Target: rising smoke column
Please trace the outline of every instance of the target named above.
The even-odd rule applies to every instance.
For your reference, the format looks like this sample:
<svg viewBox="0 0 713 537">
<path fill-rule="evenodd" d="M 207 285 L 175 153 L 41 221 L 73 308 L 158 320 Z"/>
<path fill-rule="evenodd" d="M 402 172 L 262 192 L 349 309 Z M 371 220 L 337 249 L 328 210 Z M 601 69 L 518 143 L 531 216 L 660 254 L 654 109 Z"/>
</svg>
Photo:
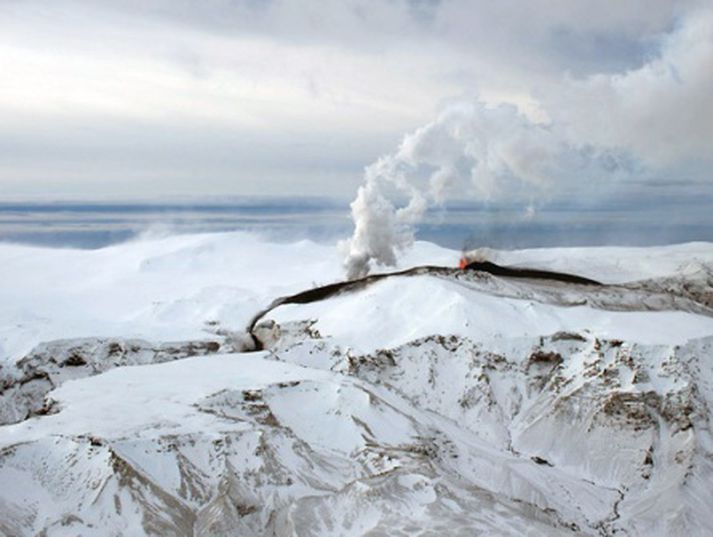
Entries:
<svg viewBox="0 0 713 537">
<path fill-rule="evenodd" d="M 414 234 L 413 225 L 423 218 L 428 203 L 424 195 L 414 184 L 410 183 L 398 159 L 388 155 L 367 168 L 365 174 L 365 183 L 359 187 L 356 198 L 351 204 L 351 212 L 355 227 L 351 240 L 346 244 L 347 254 L 345 266 L 349 280 L 368 275 L 371 259 L 385 265 L 394 266 L 396 262 L 396 250 L 405 248 L 413 242 Z M 389 186 L 408 197 L 408 203 L 397 209 L 388 196 Z"/>
<path fill-rule="evenodd" d="M 366 169 L 364 182 L 351 205 L 351 213 L 355 228 L 352 238 L 342 246 L 346 251 L 345 267 L 349 279 L 366 276 L 373 262 L 390 266 L 396 265 L 396 253 L 411 244 L 414 238 L 414 225 L 421 220 L 430 205 L 442 203 L 448 196 L 457 194 L 472 199 L 490 200 L 515 195 L 519 192 L 545 191 L 563 175 L 571 173 L 587 174 L 591 172 L 603 155 L 588 148 L 576 147 L 559 138 L 549 126 L 532 122 L 511 105 L 488 107 L 478 101 L 449 107 L 432 122 L 406 136 L 395 153 L 381 158 Z"/>
</svg>

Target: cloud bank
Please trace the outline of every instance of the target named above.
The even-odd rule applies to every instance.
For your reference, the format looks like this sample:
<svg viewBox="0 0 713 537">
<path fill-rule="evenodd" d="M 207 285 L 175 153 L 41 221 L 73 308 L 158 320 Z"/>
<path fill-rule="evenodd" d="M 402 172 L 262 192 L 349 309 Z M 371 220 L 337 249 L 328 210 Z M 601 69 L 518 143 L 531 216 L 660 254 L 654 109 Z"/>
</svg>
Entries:
<svg viewBox="0 0 713 537">
<path fill-rule="evenodd" d="M 646 123 L 649 100 L 671 108 L 680 104 L 676 76 L 693 85 L 690 70 L 701 62 L 685 51 L 707 31 L 705 17 L 693 24 L 696 0 L 639 0 L 606 3 L 590 0 L 580 2 L 459 0 L 269 0 L 207 0 L 203 2 L 30 0 L 0 3 L 0 116 L 0 186 L 5 196 L 43 195 L 128 196 L 186 194 L 325 194 L 348 198 L 359 184 L 362 167 L 390 149 L 402 135 L 435 118 L 454 97 L 473 95 L 487 107 L 509 104 L 538 121 L 550 119 L 555 127 L 551 143 L 599 142 L 611 127 L 600 109 L 627 115 L 628 134 L 619 128 L 603 145 L 648 146 L 652 155 L 662 157 L 674 146 L 688 143 L 680 135 L 690 123 L 705 129 L 705 119 L 695 112 L 681 113 L 671 125 L 672 144 L 660 146 L 637 134 L 642 130 L 657 136 Z M 660 90 L 631 97 L 628 85 L 640 86 L 658 75 Z M 678 72 L 672 75 L 653 58 L 672 58 Z M 691 161 L 705 148 L 688 144 Z M 580 117 L 588 94 L 590 117 Z M 442 182 L 450 183 L 454 172 L 443 171 Z M 695 105 L 703 111 L 703 92 Z"/>
</svg>

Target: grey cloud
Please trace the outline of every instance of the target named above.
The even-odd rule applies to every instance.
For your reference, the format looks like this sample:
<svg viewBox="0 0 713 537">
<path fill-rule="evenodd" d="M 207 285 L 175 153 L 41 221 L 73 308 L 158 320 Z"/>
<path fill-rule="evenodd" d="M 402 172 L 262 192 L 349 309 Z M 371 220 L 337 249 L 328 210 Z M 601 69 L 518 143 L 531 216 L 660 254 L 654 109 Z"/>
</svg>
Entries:
<svg viewBox="0 0 713 537">
<path fill-rule="evenodd" d="M 446 46 L 469 52 L 475 49 L 499 61 L 525 65 L 534 63 L 544 69 L 566 69 L 579 75 L 635 65 L 641 61 L 649 41 L 667 30 L 697 0 L 640 0 L 614 3 L 605 7 L 598 1 L 552 3 L 548 0 L 492 2 L 488 0 L 265 0 L 208 0 L 200 2 L 157 0 L 150 2 L 127 0 L 120 2 L 105 0 L 91 3 L 93 17 L 108 18 L 120 14 L 128 20 L 146 20 L 172 27 L 177 31 L 188 28 L 225 36 L 257 35 L 300 46 L 324 44 L 377 55 L 392 47 Z M 69 9 L 52 2 L 36 2 L 58 15 Z M 64 3 L 77 12 L 87 11 L 86 3 L 73 1 Z"/>
<path fill-rule="evenodd" d="M 351 133 L 317 132 L 294 134 L 257 133 L 251 130 L 202 124 L 159 125 L 124 122 L 89 121 L 85 123 L 64 124 L 38 133 L 31 128 L 6 130 L 0 127 L 0 182 L 6 195 L 18 192 L 32 194 L 53 189 L 61 195 L 66 190 L 75 193 L 84 192 L 83 198 L 101 196 L 107 192 L 126 197 L 156 196 L 163 192 L 201 195 L 241 193 L 245 194 L 322 195 L 344 197 L 356 187 L 364 162 L 374 159 L 386 141 L 378 137 L 368 141 Z"/>
<path fill-rule="evenodd" d="M 564 174 L 551 166 L 592 174 L 592 169 L 631 174 L 641 158 L 664 174 L 690 179 L 704 175 L 711 150 L 711 55 L 697 35 L 706 33 L 707 14 L 693 10 L 698 2 L 686 0 L 637 0 L 607 3 L 591 0 L 579 2 L 458 0 L 326 1 L 320 0 L 92 1 L 38 1 L 0 3 L 0 63 L 17 51 L 27 54 L 27 63 L 15 71 L 18 77 L 0 87 L 1 141 L 0 183 L 7 190 L 20 184 L 62 185 L 39 177 L 84 177 L 79 183 L 108 191 L 137 177 L 183 188 L 259 189 L 257 175 L 276 177 L 265 185 L 350 195 L 363 166 L 395 145 L 401 132 L 410 132 L 433 115 L 438 103 L 451 103 L 453 96 L 488 94 L 488 103 L 515 103 L 523 113 L 523 99 L 544 110 L 554 126 L 553 142 L 529 147 L 529 156 L 557 154 L 553 162 L 539 167 L 538 176 Z M 457 158 L 436 177 L 434 184 L 446 187 L 474 165 L 466 158 Z M 312 55 L 320 60 L 291 70 L 294 62 Z M 56 67 L 56 80 L 42 77 L 46 64 Z M 294 102 L 282 103 L 281 89 L 293 91 Z M 275 44 L 274 56 L 269 60 L 258 54 Z M 51 93 L 38 104 L 22 98 Z M 290 171 L 298 173 L 305 186 L 296 186 Z M 539 124 L 531 127 L 547 138 L 548 129 Z M 264 93 L 264 102 L 256 102 L 251 91 Z M 256 38 L 247 47 L 235 46 L 247 38 Z"/>
</svg>

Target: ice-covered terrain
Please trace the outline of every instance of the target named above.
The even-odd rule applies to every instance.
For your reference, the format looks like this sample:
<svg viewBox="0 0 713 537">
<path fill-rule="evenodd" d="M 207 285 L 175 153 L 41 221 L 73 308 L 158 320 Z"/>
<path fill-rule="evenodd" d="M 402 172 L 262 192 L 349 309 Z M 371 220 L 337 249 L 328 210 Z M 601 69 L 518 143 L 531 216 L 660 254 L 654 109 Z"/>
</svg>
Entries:
<svg viewBox="0 0 713 537">
<path fill-rule="evenodd" d="M 712 535 L 713 479 L 713 244 L 701 243 L 652 248 L 593 248 L 473 252 L 497 263 L 569 272 L 602 281 L 602 286 L 499 277 L 479 272 L 445 271 L 387 278 L 313 303 L 280 305 L 261 317 L 254 332 L 264 350 L 256 351 L 245 326 L 275 298 L 342 279 L 342 267 L 336 247 L 308 242 L 271 244 L 249 234 L 227 233 L 145 239 L 92 251 L 0 245 L 0 535 L 41 535 Z M 455 266 L 461 253 L 418 242 L 400 261 L 402 268 L 421 264 Z"/>
</svg>

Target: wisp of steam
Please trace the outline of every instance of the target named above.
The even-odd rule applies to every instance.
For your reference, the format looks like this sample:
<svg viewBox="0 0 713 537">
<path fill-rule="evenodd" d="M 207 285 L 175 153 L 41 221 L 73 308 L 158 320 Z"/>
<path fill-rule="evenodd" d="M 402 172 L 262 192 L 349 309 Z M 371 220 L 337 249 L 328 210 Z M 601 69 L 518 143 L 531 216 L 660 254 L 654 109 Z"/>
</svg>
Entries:
<svg viewBox="0 0 713 537">
<path fill-rule="evenodd" d="M 523 208 L 531 212 L 533 196 L 545 193 L 560 180 L 574 175 L 583 180 L 600 176 L 622 167 L 621 158 L 609 149 L 578 146 L 566 140 L 552 125 L 534 122 L 511 105 L 487 106 L 477 101 L 450 106 L 430 123 L 405 136 L 397 150 L 392 154 L 385 156 L 366 168 L 364 181 L 351 205 L 351 214 L 354 224 L 354 235 L 340 246 L 346 251 L 345 266 L 349 280 L 367 275 L 373 263 L 391 266 L 396 264 L 397 252 L 409 246 L 414 240 L 414 226 L 422 220 L 429 206 L 442 204 L 449 197 L 457 196 L 475 200 L 522 199 Z"/>
</svg>

